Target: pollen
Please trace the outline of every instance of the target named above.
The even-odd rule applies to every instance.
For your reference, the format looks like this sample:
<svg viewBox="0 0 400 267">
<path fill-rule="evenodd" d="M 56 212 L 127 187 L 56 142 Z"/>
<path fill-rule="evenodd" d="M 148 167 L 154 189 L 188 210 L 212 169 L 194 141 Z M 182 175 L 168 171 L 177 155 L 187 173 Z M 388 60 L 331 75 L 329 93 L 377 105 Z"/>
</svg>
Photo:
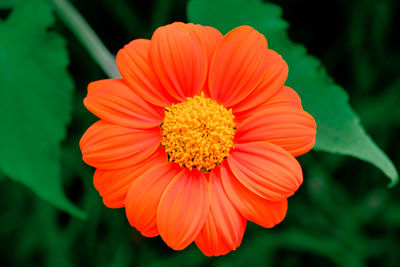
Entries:
<svg viewBox="0 0 400 267">
<path fill-rule="evenodd" d="M 221 164 L 228 155 L 233 145 L 235 130 L 234 116 L 231 109 L 229 110 L 212 99 L 204 97 L 203 93 L 200 95 L 189 98 L 185 101 L 165 108 L 165 118 L 161 126 L 162 130 L 162 136 L 161 145 L 165 148 L 169 161 L 178 163 L 181 167 L 185 167 L 191 170 L 195 168 L 203 172 L 207 172 Z"/>
</svg>

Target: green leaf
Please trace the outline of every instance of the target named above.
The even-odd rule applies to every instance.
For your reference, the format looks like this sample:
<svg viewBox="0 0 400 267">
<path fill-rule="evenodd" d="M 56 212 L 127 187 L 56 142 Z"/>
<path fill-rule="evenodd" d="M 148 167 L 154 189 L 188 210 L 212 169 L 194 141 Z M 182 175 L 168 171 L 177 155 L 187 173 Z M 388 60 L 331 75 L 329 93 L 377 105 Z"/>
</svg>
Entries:
<svg viewBox="0 0 400 267">
<path fill-rule="evenodd" d="M 85 217 L 85 213 L 72 204 L 66 197 L 62 189 L 60 156 L 61 142 L 66 136 L 66 126 L 69 121 L 72 108 L 71 104 L 73 89 L 73 82 L 67 71 L 68 59 L 66 44 L 63 38 L 54 32 L 47 29 L 54 23 L 54 18 L 49 7 L 42 0 L 20 1 L 15 7 L 6 21 L 0 21 L 0 118 L 1 122 L 0 139 L 0 168 L 3 173 L 12 179 L 20 182 L 31 189 L 38 195 L 61 209 L 81 218 Z"/>
<path fill-rule="evenodd" d="M 250 25 L 265 35 L 268 41 L 269 47 L 280 53 L 289 65 L 289 76 L 286 84 L 296 90 L 301 97 L 304 109 L 314 116 L 317 123 L 317 137 L 314 149 L 356 157 L 372 164 L 381 169 L 391 180 L 390 187 L 398 183 L 398 174 L 393 164 L 390 160 L 365 132 L 357 116 L 348 103 L 348 96 L 344 90 L 333 82 L 322 67 L 319 60 L 307 54 L 304 47 L 290 41 L 287 34 L 288 23 L 281 18 L 281 8 L 275 4 L 264 3 L 260 0 L 190 0 L 187 10 L 189 21 L 214 27 L 225 33 L 234 28 L 241 25 Z"/>
<path fill-rule="evenodd" d="M 7 9 L 12 8 L 15 3 L 19 1 L 20 0 L 0 0 L 0 9 Z"/>
</svg>

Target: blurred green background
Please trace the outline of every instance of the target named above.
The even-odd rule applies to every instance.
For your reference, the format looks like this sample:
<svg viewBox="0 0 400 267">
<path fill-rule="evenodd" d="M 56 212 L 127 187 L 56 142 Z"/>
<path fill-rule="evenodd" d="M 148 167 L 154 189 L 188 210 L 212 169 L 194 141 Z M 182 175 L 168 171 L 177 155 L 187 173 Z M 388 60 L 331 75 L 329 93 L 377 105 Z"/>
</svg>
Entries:
<svg viewBox="0 0 400 267">
<path fill-rule="evenodd" d="M 88 212 L 87 220 L 82 220 L 71 216 L 37 197 L 32 191 L 0 174 L 0 266 L 232 266 L 400 266 L 400 186 L 389 189 L 383 173 L 371 165 L 353 158 L 315 151 L 299 158 L 304 170 L 304 183 L 296 194 L 289 199 L 289 208 L 287 216 L 281 224 L 272 229 L 264 229 L 249 222 L 241 247 L 226 256 L 215 258 L 207 258 L 193 245 L 183 251 L 174 251 L 168 248 L 159 237 L 149 239 L 143 237 L 134 229 L 130 227 L 123 209 L 113 210 L 104 206 L 92 183 L 93 170 L 82 162 L 78 142 L 83 133 L 96 119 L 83 106 L 82 101 L 85 96 L 87 84 L 91 81 L 102 79 L 107 77 L 90 57 L 86 50 L 58 17 L 54 29 L 66 38 L 70 61 L 68 69 L 74 83 L 73 113 L 66 137 L 62 144 L 62 183 L 68 198 L 79 207 Z M 282 7 L 284 19 L 290 23 L 289 36 L 293 41 L 305 45 L 309 53 L 320 59 L 330 76 L 350 94 L 350 103 L 359 116 L 367 132 L 399 168 L 400 148 L 398 141 L 400 134 L 400 41 L 398 36 L 400 7 L 399 0 L 314 1 L 276 1 L 270 1 Z M 88 22 L 113 54 L 125 44 L 136 38 L 149 38 L 157 27 L 176 21 L 187 21 L 185 0 L 153 0 L 145 1 L 103 0 L 93 1 L 75 0 L 71 2 Z M 10 12 L 7 8 L 0 11 L 0 19 L 6 19 Z"/>
</svg>

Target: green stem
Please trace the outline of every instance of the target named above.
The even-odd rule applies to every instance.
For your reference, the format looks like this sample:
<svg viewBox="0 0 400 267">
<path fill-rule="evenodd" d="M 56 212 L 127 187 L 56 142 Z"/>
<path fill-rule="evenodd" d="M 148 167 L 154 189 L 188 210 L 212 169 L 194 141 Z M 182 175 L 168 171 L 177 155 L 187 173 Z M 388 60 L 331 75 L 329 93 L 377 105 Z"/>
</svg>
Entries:
<svg viewBox="0 0 400 267">
<path fill-rule="evenodd" d="M 121 77 L 116 65 L 115 57 L 109 52 L 100 39 L 93 30 L 75 8 L 66 0 L 50 0 L 54 6 L 56 12 L 60 17 L 63 21 L 76 36 L 78 39 L 87 50 L 91 56 L 96 62 L 110 78 L 117 78 Z"/>
</svg>

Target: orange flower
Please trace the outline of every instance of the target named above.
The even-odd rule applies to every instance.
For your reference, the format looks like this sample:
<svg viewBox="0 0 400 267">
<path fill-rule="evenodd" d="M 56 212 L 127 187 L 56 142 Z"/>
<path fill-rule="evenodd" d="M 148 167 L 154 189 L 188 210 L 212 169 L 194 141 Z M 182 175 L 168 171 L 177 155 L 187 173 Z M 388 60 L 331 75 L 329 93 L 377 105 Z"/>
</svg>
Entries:
<svg viewBox="0 0 400 267">
<path fill-rule="evenodd" d="M 294 194 L 302 182 L 302 170 L 295 157 L 309 151 L 314 146 L 316 127 L 314 119 L 302 109 L 300 100 L 296 92 L 284 85 L 288 72 L 287 63 L 275 52 L 268 49 L 265 37 L 249 26 L 237 27 L 224 36 L 214 28 L 177 22 L 157 29 L 150 40 L 134 40 L 118 52 L 117 64 L 123 78 L 97 81 L 89 84 L 87 96 L 84 101 L 85 107 L 101 119 L 87 130 L 80 142 L 84 162 L 96 168 L 93 181 L 106 206 L 112 208 L 125 208 L 127 217 L 131 225 L 148 237 L 160 235 L 167 245 L 176 250 L 182 250 L 194 241 L 203 253 L 208 256 L 225 254 L 239 246 L 248 220 L 268 228 L 282 222 L 287 210 L 287 198 Z"/>
</svg>

